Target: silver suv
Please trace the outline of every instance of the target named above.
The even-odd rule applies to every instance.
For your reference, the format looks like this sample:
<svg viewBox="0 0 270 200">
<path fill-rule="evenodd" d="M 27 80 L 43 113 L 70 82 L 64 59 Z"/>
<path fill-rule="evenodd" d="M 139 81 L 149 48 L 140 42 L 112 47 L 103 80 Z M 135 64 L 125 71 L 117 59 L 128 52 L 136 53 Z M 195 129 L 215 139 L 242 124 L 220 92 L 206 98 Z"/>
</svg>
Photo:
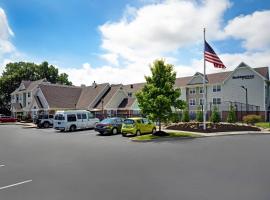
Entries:
<svg viewBox="0 0 270 200">
<path fill-rule="evenodd" d="M 53 125 L 54 115 L 48 114 L 50 115 L 46 114 L 41 114 L 43 115 L 38 115 L 36 119 L 35 120 L 35 124 L 36 124 L 38 128 L 46 128 L 53 127 Z"/>
</svg>

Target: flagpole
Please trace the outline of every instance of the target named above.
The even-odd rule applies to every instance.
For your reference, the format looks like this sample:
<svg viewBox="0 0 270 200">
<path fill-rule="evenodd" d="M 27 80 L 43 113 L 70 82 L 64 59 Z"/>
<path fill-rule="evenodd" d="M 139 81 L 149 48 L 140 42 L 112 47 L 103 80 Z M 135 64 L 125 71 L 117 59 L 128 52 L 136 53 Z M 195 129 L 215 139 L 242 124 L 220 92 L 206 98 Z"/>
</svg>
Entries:
<svg viewBox="0 0 270 200">
<path fill-rule="evenodd" d="M 206 87 L 205 83 L 206 79 L 206 66 L 205 55 L 204 55 L 203 54 L 204 62 L 204 69 L 203 84 L 203 100 L 204 98 L 203 105 L 203 129 L 206 130 L 206 109 L 207 111 L 206 106 Z M 205 28 L 203 30 L 204 42 L 204 46 L 203 53 L 205 54 Z"/>
</svg>

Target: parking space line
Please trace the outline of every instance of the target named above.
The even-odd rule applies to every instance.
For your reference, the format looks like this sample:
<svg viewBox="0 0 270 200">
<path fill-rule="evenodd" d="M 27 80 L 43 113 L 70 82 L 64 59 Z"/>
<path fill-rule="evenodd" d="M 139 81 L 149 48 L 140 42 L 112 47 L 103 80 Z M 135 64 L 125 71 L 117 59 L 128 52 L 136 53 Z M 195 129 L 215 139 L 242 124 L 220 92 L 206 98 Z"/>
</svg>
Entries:
<svg viewBox="0 0 270 200">
<path fill-rule="evenodd" d="M 20 182 L 13 184 L 1 187 L 0 186 L 0 190 L 6 189 L 12 187 L 17 186 L 22 184 L 31 182 L 33 180 L 25 180 L 27 181 Z"/>
</svg>

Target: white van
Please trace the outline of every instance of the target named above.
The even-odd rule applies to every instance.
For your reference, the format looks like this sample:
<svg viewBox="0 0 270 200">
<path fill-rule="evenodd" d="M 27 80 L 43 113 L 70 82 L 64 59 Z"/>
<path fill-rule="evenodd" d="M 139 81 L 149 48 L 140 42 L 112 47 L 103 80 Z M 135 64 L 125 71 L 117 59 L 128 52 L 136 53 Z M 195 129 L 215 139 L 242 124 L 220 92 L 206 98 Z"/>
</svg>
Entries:
<svg viewBox="0 0 270 200">
<path fill-rule="evenodd" d="M 95 128 L 95 126 L 99 121 L 99 119 L 98 118 L 94 118 L 93 114 L 91 112 L 84 110 L 68 110 L 66 111 L 58 111 L 55 113 L 54 124 L 54 129 L 64 131 L 74 131 L 80 129 Z"/>
</svg>

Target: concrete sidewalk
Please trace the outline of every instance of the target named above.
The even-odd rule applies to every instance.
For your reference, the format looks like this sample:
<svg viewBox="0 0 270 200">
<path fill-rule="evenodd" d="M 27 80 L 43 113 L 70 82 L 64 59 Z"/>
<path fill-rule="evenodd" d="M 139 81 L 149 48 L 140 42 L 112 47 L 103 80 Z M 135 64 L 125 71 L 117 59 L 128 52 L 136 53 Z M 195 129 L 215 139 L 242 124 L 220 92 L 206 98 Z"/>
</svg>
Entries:
<svg viewBox="0 0 270 200">
<path fill-rule="evenodd" d="M 259 135 L 264 134 L 270 134 L 270 131 L 266 130 L 258 131 L 241 131 L 227 132 L 223 132 L 207 133 L 196 132 L 182 131 L 166 129 L 163 129 L 163 131 L 168 132 L 177 132 L 181 133 L 182 132 L 186 132 L 198 135 L 204 137 L 211 137 L 218 136 L 235 135 L 240 135 L 257 134 Z"/>
</svg>

